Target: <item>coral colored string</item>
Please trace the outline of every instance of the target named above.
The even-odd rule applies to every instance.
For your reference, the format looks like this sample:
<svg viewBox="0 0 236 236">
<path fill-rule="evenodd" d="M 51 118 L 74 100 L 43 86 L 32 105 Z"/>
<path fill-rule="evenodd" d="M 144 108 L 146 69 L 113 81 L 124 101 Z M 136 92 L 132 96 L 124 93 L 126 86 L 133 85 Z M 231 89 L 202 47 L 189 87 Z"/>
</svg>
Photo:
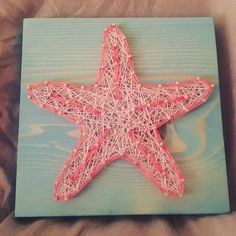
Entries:
<svg viewBox="0 0 236 236">
<path fill-rule="evenodd" d="M 70 120 L 78 125 L 81 131 L 80 141 L 66 161 L 55 182 L 54 195 L 56 200 L 66 200 L 71 198 L 84 188 L 107 164 L 119 158 L 123 158 L 131 162 L 145 174 L 160 190 L 163 194 L 176 197 L 182 196 L 184 189 L 184 177 L 174 160 L 171 156 L 161 138 L 158 129 L 162 125 L 183 115 L 205 102 L 212 91 L 213 85 L 198 77 L 190 80 L 166 84 L 141 84 L 134 71 L 133 60 L 129 49 L 127 40 L 117 25 L 110 25 L 104 32 L 101 63 L 96 83 L 92 86 L 84 86 L 69 85 L 59 82 L 49 81 L 33 84 L 28 87 L 28 96 L 35 104 Z"/>
</svg>

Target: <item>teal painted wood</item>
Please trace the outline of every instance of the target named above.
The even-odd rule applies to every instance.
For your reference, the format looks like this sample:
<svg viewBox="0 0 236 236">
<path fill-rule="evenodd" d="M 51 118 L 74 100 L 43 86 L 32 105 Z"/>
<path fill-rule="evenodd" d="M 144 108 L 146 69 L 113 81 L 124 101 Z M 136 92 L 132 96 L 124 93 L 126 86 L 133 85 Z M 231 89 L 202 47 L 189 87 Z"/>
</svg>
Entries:
<svg viewBox="0 0 236 236">
<path fill-rule="evenodd" d="M 35 216 L 105 215 L 146 214 L 175 214 L 220 213 L 229 211 L 228 193 L 221 119 L 214 27 L 212 18 L 138 18 L 90 19 L 26 19 L 24 23 L 20 115 L 19 141 L 17 169 L 16 209 L 14 214 L 18 217 Z M 118 160 L 109 165 L 74 198 L 67 202 L 58 202 L 53 200 L 53 185 L 59 170 L 78 141 L 80 135 L 74 124 L 52 113 L 42 110 L 30 102 L 26 96 L 26 88 L 29 83 L 47 80 L 55 80 L 78 84 L 89 84 L 94 83 L 100 63 L 103 29 L 111 23 L 117 23 L 126 35 L 134 58 L 134 64 L 137 75 L 142 82 L 149 83 L 162 83 L 190 78 L 194 75 L 203 76 L 215 85 L 214 91 L 207 103 L 185 116 L 166 126 L 166 133 L 164 140 L 185 176 L 185 192 L 183 198 L 170 198 L 162 195 L 156 187 L 135 167 L 130 163 L 124 160 Z"/>
</svg>

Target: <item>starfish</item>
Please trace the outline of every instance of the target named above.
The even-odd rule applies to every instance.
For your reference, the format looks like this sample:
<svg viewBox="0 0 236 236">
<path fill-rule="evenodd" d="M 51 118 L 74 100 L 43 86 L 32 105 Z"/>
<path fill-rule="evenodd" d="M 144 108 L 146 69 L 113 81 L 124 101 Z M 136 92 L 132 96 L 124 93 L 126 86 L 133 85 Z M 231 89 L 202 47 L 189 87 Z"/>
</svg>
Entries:
<svg viewBox="0 0 236 236">
<path fill-rule="evenodd" d="M 197 77 L 190 80 L 184 80 L 166 84 L 144 84 L 140 83 L 134 71 L 133 59 L 125 36 L 116 24 L 112 24 L 105 29 L 103 38 L 101 63 L 96 83 L 89 86 L 81 86 L 52 81 L 48 81 L 31 84 L 27 87 L 28 97 L 32 102 L 45 109 L 55 113 L 77 124 L 81 133 L 79 142 L 70 155 L 60 172 L 55 182 L 54 189 L 54 200 L 67 200 L 73 197 L 80 191 L 109 163 L 117 159 L 122 158 L 132 162 L 146 176 L 155 184 L 162 193 L 169 196 L 178 197 L 182 196 L 184 191 L 184 177 L 162 140 L 158 129 L 166 123 L 172 121 L 204 103 L 208 98 L 214 86 L 201 78 Z"/>
</svg>

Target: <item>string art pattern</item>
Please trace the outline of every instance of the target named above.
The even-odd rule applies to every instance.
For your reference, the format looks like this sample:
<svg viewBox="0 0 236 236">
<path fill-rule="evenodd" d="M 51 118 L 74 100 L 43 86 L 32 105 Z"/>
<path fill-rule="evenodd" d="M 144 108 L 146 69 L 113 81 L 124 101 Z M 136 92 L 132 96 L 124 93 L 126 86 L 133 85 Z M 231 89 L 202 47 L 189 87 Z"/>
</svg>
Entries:
<svg viewBox="0 0 236 236">
<path fill-rule="evenodd" d="M 66 84 L 61 82 L 47 81 L 29 85 L 27 89 L 29 99 L 40 107 L 55 113 L 77 124 L 81 132 L 80 141 L 71 153 L 56 179 L 54 187 L 54 200 L 67 200 L 71 198 L 84 188 L 98 172 L 109 163 L 119 158 L 123 158 L 131 162 L 158 187 L 163 194 L 176 197 L 182 196 L 184 189 L 184 177 L 162 140 L 158 130 L 160 126 L 181 116 L 205 102 L 212 91 L 213 85 L 198 77 L 188 80 L 166 84 L 141 84 L 134 71 L 133 61 L 126 38 L 117 25 L 113 24 L 108 26 L 104 31 L 101 63 L 96 83 L 90 86 L 81 86 Z"/>
</svg>

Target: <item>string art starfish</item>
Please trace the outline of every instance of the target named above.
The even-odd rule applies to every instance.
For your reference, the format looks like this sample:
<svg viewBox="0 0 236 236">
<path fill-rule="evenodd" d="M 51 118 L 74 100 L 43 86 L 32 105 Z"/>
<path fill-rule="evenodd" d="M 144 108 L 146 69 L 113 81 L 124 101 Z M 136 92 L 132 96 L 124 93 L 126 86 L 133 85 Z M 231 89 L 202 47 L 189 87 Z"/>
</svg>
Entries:
<svg viewBox="0 0 236 236">
<path fill-rule="evenodd" d="M 184 189 L 184 177 L 162 140 L 158 130 L 160 126 L 181 116 L 205 102 L 212 91 L 213 86 L 199 77 L 189 80 L 166 84 L 141 84 L 134 71 L 133 61 L 127 40 L 117 25 L 113 24 L 104 30 L 101 64 L 96 83 L 90 86 L 83 86 L 71 85 L 60 82 L 48 81 L 29 85 L 27 89 L 29 99 L 40 107 L 55 113 L 75 123 L 79 126 L 81 133 L 80 141 L 71 153 L 56 179 L 54 187 L 54 196 L 56 200 L 67 200 L 71 198 L 84 188 L 98 172 L 109 163 L 119 158 L 123 158 L 130 161 L 144 173 L 159 189 L 163 194 L 176 197 L 182 196 Z"/>
</svg>

